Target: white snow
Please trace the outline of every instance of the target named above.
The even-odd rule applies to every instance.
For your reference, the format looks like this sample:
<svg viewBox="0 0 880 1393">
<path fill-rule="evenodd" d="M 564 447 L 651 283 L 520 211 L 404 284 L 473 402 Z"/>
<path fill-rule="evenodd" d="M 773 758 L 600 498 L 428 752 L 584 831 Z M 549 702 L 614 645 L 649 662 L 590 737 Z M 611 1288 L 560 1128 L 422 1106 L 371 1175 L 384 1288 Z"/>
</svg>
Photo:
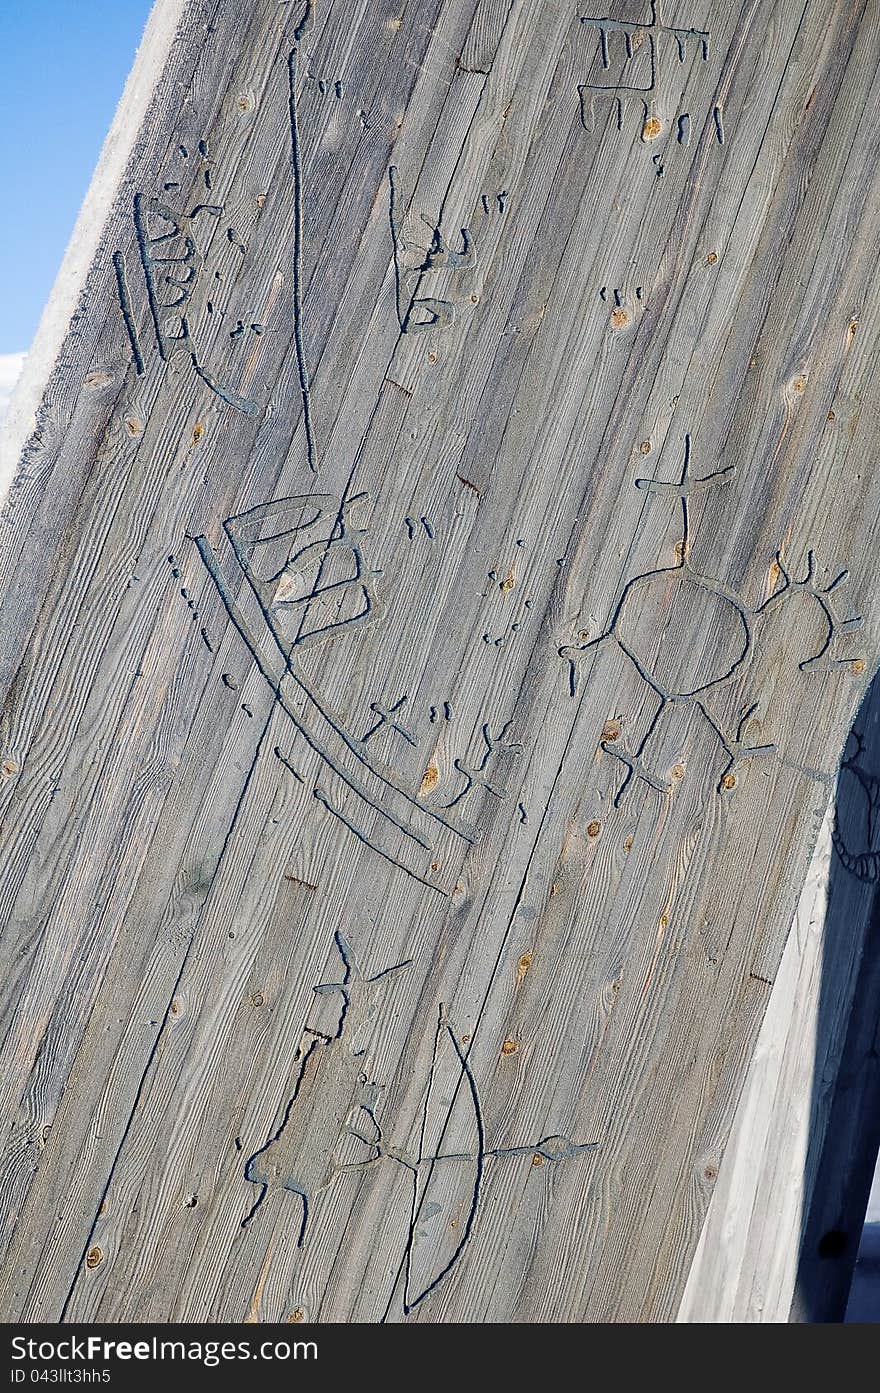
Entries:
<svg viewBox="0 0 880 1393">
<path fill-rule="evenodd" d="M 8 404 L 14 387 L 18 379 L 26 356 L 24 352 L 0 355 L 0 422 L 5 416 Z"/>
</svg>

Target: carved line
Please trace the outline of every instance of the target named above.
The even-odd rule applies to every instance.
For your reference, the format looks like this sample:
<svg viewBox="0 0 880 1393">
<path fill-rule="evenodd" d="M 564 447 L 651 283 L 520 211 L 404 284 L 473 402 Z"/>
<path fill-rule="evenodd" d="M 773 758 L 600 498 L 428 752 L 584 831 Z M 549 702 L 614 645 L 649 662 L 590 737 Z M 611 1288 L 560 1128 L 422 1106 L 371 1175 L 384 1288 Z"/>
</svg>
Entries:
<svg viewBox="0 0 880 1393">
<path fill-rule="evenodd" d="M 391 230 L 393 266 L 395 279 L 395 296 L 396 310 L 399 326 L 403 333 L 406 320 L 406 316 L 403 307 L 402 269 L 400 264 L 399 245 L 399 236 L 396 211 L 397 193 L 397 167 L 393 165 L 389 167 L 389 218 Z"/>
<path fill-rule="evenodd" d="M 279 746 L 274 746 L 274 753 L 279 760 L 300 784 L 304 784 L 304 780 L 302 776 L 284 754 Z"/>
<path fill-rule="evenodd" d="M 830 604 L 825 597 L 831 594 L 849 579 L 849 570 L 843 569 L 825 589 L 818 589 L 815 584 L 815 554 L 813 550 L 808 550 L 806 572 L 800 580 L 794 579 L 785 564 L 780 551 L 774 557 L 782 578 L 782 585 L 759 606 L 755 613 L 762 614 L 775 608 L 782 599 L 798 592 L 805 592 L 818 603 L 825 619 L 827 627 L 825 640 L 816 653 L 799 664 L 800 670 L 807 672 L 819 667 L 837 634 L 849 632 L 863 625 L 862 616 L 854 616 L 844 620 L 837 619 Z M 857 660 L 858 655 L 852 654 L 839 659 L 829 660 L 833 666 L 846 665 Z"/>
<path fill-rule="evenodd" d="M 314 5 L 313 0 L 305 0 L 304 11 L 300 20 L 294 31 L 294 39 L 298 42 L 304 35 L 314 25 Z"/>
<path fill-rule="evenodd" d="M 291 646 L 306 646 L 319 641 L 336 630 L 360 623 L 375 622 L 385 611 L 376 596 L 359 542 L 350 540 L 347 513 L 356 503 L 368 497 L 364 492 L 340 499 L 328 536 L 304 546 L 289 556 L 276 574 L 265 578 L 253 576 L 239 544 L 240 537 L 253 546 L 262 546 L 312 528 L 329 510 L 326 505 L 337 503 L 331 495 L 317 494 L 299 496 L 260 505 L 233 519 L 227 519 L 224 525 L 240 567 L 248 577 L 267 617 L 273 611 L 301 607 L 300 622 Z M 304 630 L 312 601 L 335 590 L 347 589 L 356 585 L 364 597 L 365 607 L 355 615 Z M 308 593 L 293 599 L 275 600 L 274 605 L 265 603 L 264 595 L 288 573 L 301 574 L 316 556 L 320 557 L 315 578 Z M 265 538 L 252 535 L 259 523 L 297 505 L 314 508 L 314 514 L 308 521 Z M 336 546 L 344 546 L 352 553 L 356 569 L 354 575 L 326 585 L 321 584 L 329 553 Z M 361 536 L 365 529 L 353 528 L 355 536 Z"/>
<path fill-rule="evenodd" d="M 415 872 L 370 838 L 338 809 L 330 801 L 326 794 L 320 787 L 316 787 L 313 792 L 316 799 L 365 845 L 396 867 L 402 870 L 412 878 L 447 898 L 450 893 L 442 887 Z M 417 835 L 401 825 L 397 825 L 427 850 L 431 850 L 430 846 L 422 840 Z"/>
<path fill-rule="evenodd" d="M 721 736 L 722 742 L 729 756 L 728 762 L 721 774 L 717 787 L 719 792 L 724 791 L 727 775 L 743 760 L 764 753 L 777 753 L 778 746 L 774 743 L 752 747 L 745 744 L 741 738 L 750 719 L 759 708 L 756 701 L 742 713 L 734 739 L 728 741 L 725 737 Z M 716 733 L 721 735 L 720 729 L 705 709 L 700 706 Z"/>
<path fill-rule="evenodd" d="M 160 321 L 153 280 L 149 270 L 152 259 L 152 254 L 149 249 L 149 238 L 143 211 L 143 201 L 141 193 L 137 192 L 134 196 L 133 205 L 133 220 L 141 261 L 144 268 L 149 309 L 152 320 L 159 353 L 163 361 L 167 361 L 167 350 Z M 195 253 L 195 247 L 191 238 L 187 238 L 187 246 Z M 172 217 L 171 221 L 178 226 Z"/>
<path fill-rule="evenodd" d="M 624 37 L 626 55 L 624 66 L 634 58 L 633 36 L 647 34 L 650 71 L 648 84 L 642 87 L 618 82 L 613 86 L 600 83 L 585 82 L 578 85 L 581 125 L 588 131 L 595 129 L 594 96 L 598 94 L 616 98 L 616 122 L 619 133 L 623 128 L 624 103 L 629 96 L 638 97 L 643 108 L 645 122 L 649 119 L 653 106 L 646 99 L 656 88 L 658 76 L 659 48 L 655 35 L 668 35 L 676 39 L 678 62 L 685 63 L 689 41 L 699 40 L 702 60 L 708 62 L 710 32 L 658 24 L 656 0 L 650 0 L 650 20 L 641 24 L 600 17 L 580 16 L 580 24 L 599 31 L 600 51 L 603 69 L 607 71 L 611 65 L 609 54 L 608 33 L 621 33 Z M 678 143 L 686 145 L 690 143 L 690 116 L 686 113 L 678 120 Z M 724 134 L 720 108 L 716 107 L 714 116 L 717 143 L 724 144 Z M 661 164 L 656 171 L 659 177 L 663 177 L 664 170 Z M 587 115 L 589 97 L 589 122 Z"/>
<path fill-rule="evenodd" d="M 335 930 L 334 939 L 345 968 L 342 983 L 322 983 L 312 989 L 318 994 L 328 994 L 337 990 L 343 995 L 344 1009 L 338 1025 L 337 1038 L 341 1037 L 343 1031 L 345 1016 L 351 1001 L 351 984 L 362 985 L 370 985 L 412 965 L 414 959 L 406 959 L 366 978 L 357 962 L 351 944 L 342 934 L 340 930 Z"/>
<path fill-rule="evenodd" d="M 459 758 L 454 759 L 454 767 L 465 778 L 465 785 L 446 806 L 449 809 L 456 806 L 476 786 L 483 787 L 496 798 L 503 799 L 507 797 L 507 791 L 495 787 L 485 775 L 491 760 L 500 754 L 511 753 L 522 753 L 522 744 L 505 743 L 505 736 L 513 722 L 512 718 L 503 725 L 497 735 L 493 735 L 489 723 L 484 723 L 482 727 L 482 736 L 485 746 L 485 751 L 481 761 L 477 766 L 470 768 Z"/>
<path fill-rule="evenodd" d="M 638 94 L 653 91 L 656 85 L 657 73 L 657 48 L 655 34 L 666 34 L 676 39 L 678 60 L 681 64 L 686 60 L 688 43 L 693 40 L 699 40 L 702 60 L 707 62 L 710 32 L 658 24 L 656 0 L 650 0 L 651 19 L 645 23 L 636 24 L 607 17 L 580 16 L 580 24 L 599 31 L 600 51 L 603 69 L 607 71 L 611 66 L 609 52 L 608 33 L 618 33 L 623 34 L 627 64 L 634 56 L 633 36 L 647 34 L 651 69 L 649 86 L 641 88 L 630 85 L 618 84 L 612 87 L 589 83 L 582 84 L 580 88 L 600 92 L 630 92 Z"/>
<path fill-rule="evenodd" d="M 308 464 L 313 474 L 318 472 L 315 440 L 311 416 L 310 386 L 307 370 L 303 330 L 302 289 L 303 188 L 301 152 L 298 121 L 296 82 L 297 48 L 293 47 L 288 58 L 289 113 L 294 191 L 293 307 L 294 311 L 294 340 L 301 394 Z M 312 23 L 312 2 L 308 0 L 305 15 L 293 34 L 297 39 Z"/>
<path fill-rule="evenodd" d="M 412 1253 L 420 1204 L 417 1208 L 418 1183 L 418 1170 L 413 1173 L 413 1206 L 405 1259 L 405 1273 L 403 1298 L 404 1312 L 408 1315 L 437 1288 L 458 1261 L 470 1237 L 478 1209 L 485 1164 L 485 1133 L 479 1094 L 467 1055 L 462 1050 L 454 1032 L 445 1016 L 445 1008 L 441 1003 L 429 1085 L 425 1104 L 419 1150 L 419 1162 L 423 1161 L 423 1146 L 428 1104 L 441 1033 L 445 1027 L 461 1066 L 462 1073 L 466 1079 L 474 1111 L 478 1142 L 472 1200 L 462 1237 L 446 1265 L 427 1287 L 413 1300 L 409 1299 Z M 435 1162 L 432 1161 L 422 1200 L 427 1190 Z"/>
<path fill-rule="evenodd" d="M 607 70 L 610 66 L 608 52 L 607 31 L 621 32 L 625 35 L 626 57 L 627 63 L 633 56 L 632 36 L 644 32 L 656 24 L 656 13 L 652 11 L 652 18 L 648 25 L 633 25 L 607 18 L 580 17 L 580 23 L 590 28 L 598 28 L 599 32 L 603 68 Z M 578 86 L 583 101 L 583 92 L 609 93 L 630 93 L 641 96 L 654 90 L 656 83 L 656 42 L 653 34 L 648 33 L 648 49 L 650 65 L 650 81 L 647 87 L 637 87 L 633 85 L 619 83 L 613 87 L 595 83 L 583 83 Z"/>
<path fill-rule="evenodd" d="M 254 1162 L 280 1140 L 289 1123 L 292 1111 L 298 1099 L 305 1075 L 308 1062 L 315 1049 L 329 1047 L 341 1041 L 349 1011 L 353 987 L 368 987 L 411 966 L 411 959 L 395 964 L 370 977 L 365 977 L 357 963 L 350 944 L 338 929 L 334 935 L 334 941 L 345 968 L 342 981 L 318 984 L 312 990 L 317 994 L 341 993 L 343 1001 L 335 1033 L 331 1035 L 305 1027 L 314 1038 L 302 1058 L 299 1071 L 292 1095 L 285 1107 L 280 1124 L 266 1142 L 251 1155 L 244 1168 L 244 1176 L 248 1182 L 260 1186 L 260 1192 L 240 1225 L 246 1229 L 269 1192 L 269 1182 L 254 1177 L 252 1173 Z M 297 1246 L 303 1247 L 309 1215 L 310 1194 L 300 1188 L 294 1189 L 282 1181 L 283 1188 L 289 1188 L 301 1199 L 303 1212 Z M 360 1169 L 381 1158 L 381 1149 L 376 1142 L 370 1143 L 351 1128 L 346 1129 L 377 1151 L 377 1155 L 371 1161 L 336 1167 L 337 1173 Z M 371 1108 L 368 1104 L 364 1109 L 372 1119 L 377 1131 L 377 1139 L 381 1142 L 382 1132 Z"/>
<path fill-rule="evenodd" d="M 470 1238 L 479 1207 L 486 1157 L 515 1157 L 538 1154 L 553 1163 L 600 1148 L 598 1142 L 578 1144 L 565 1137 L 553 1134 L 543 1137 L 536 1143 L 522 1146 L 487 1149 L 485 1143 L 485 1129 L 479 1092 L 467 1054 L 461 1049 L 454 1027 L 447 1017 L 445 1006 L 441 1004 L 420 1131 L 418 1157 L 413 1161 L 400 1151 L 386 1148 L 385 1153 L 412 1171 L 414 1190 L 409 1233 L 404 1262 L 403 1312 L 408 1315 L 440 1285 L 459 1260 Z M 443 1268 L 416 1298 L 410 1299 L 412 1256 L 418 1219 L 424 1204 L 435 1164 L 441 1161 L 473 1161 L 475 1165 L 473 1192 L 467 1220 L 459 1243 Z M 476 1152 L 424 1154 L 424 1143 L 431 1090 L 433 1086 L 440 1040 L 445 1029 L 460 1064 L 461 1077 L 466 1080 L 473 1110 L 477 1134 Z M 425 1165 L 430 1168 L 421 1199 L 418 1203 L 418 1177 L 420 1168 Z"/>
<path fill-rule="evenodd" d="M 269 1189 L 268 1182 L 253 1181 L 249 1173 L 254 1161 L 279 1140 L 287 1127 L 294 1106 L 297 1100 L 310 1056 L 315 1049 L 322 1047 L 322 1037 L 316 1035 L 303 1056 L 299 1073 L 293 1093 L 286 1106 L 279 1126 L 263 1145 L 247 1161 L 244 1171 L 245 1178 L 251 1183 L 259 1184 L 260 1192 L 240 1224 L 242 1229 L 247 1228 L 264 1201 Z M 301 1192 L 297 1192 L 302 1200 L 302 1217 L 296 1247 L 303 1248 L 309 1213 L 309 1197 Z"/>
<path fill-rule="evenodd" d="M 382 727 L 386 725 L 415 748 L 419 742 L 410 730 L 393 719 L 394 715 L 404 707 L 410 698 L 405 694 L 393 705 L 389 709 L 378 702 L 370 702 L 370 710 L 378 716 L 378 720 L 366 731 L 362 738 L 362 743 L 366 744 Z"/>
<path fill-rule="evenodd" d="M 244 414 L 254 416 L 259 410 L 258 405 L 222 387 L 208 370 L 199 363 L 195 351 L 191 351 L 191 358 L 192 364 L 197 375 L 224 401 Z"/>
<path fill-rule="evenodd" d="M 422 218 L 431 233 L 430 243 L 420 264 L 409 269 L 402 267 L 400 249 L 407 247 L 400 228 L 397 210 L 397 167 L 393 165 L 389 167 L 389 218 L 392 241 L 392 253 L 395 281 L 395 307 L 401 333 L 423 332 L 433 328 L 443 328 L 454 322 L 456 310 L 453 302 L 419 294 L 423 277 L 437 268 L 447 267 L 457 270 L 474 264 L 476 257 L 472 238 L 468 228 L 462 228 L 462 252 L 456 252 L 444 242 L 439 226 L 434 226 Z M 408 300 L 404 291 L 403 282 L 406 277 L 415 278 L 416 284 Z M 418 307 L 431 317 L 424 320 L 413 320 L 413 313 Z"/>
<path fill-rule="evenodd" d="M 294 726 L 309 746 L 350 789 L 401 831 L 422 846 L 426 845 L 421 835 L 375 801 L 369 790 L 345 768 L 309 729 L 284 696 L 280 685 L 266 664 L 253 640 L 216 564 L 213 554 L 205 537 L 196 537 L 195 543 L 214 583 L 227 613 L 249 650 L 259 671 Z M 355 754 L 354 742 L 323 708 L 308 683 L 288 664 L 287 673 L 313 703 L 320 714 Z M 420 804 L 414 796 L 392 784 L 392 788 L 399 792 L 422 811 L 437 819 L 469 841 L 475 840 L 435 811 Z M 361 760 L 377 777 L 382 778 L 367 759 L 360 755 Z"/>
<path fill-rule="evenodd" d="M 286 652 L 271 615 L 264 604 L 246 567 L 228 523 L 224 523 L 224 529 L 285 666 L 286 672 L 352 754 L 384 784 L 398 793 L 415 808 L 472 844 L 477 838 L 459 823 L 444 816 L 443 810 L 428 806 L 396 779 L 392 771 L 379 765 L 322 701 L 319 694 Z M 203 536 L 194 540 L 228 614 L 250 651 L 261 673 L 311 747 L 366 801 L 387 816 L 366 790 L 362 789 L 334 758 L 307 729 L 283 698 L 279 685 L 259 653 L 259 649 L 227 588 L 207 539 Z M 420 839 L 410 831 L 416 841 Z"/>
<path fill-rule="evenodd" d="M 204 268 L 204 262 L 193 237 L 183 230 L 202 211 L 219 215 L 223 210 L 221 205 L 199 204 L 188 215 L 179 214 L 157 199 L 150 199 L 145 214 L 143 195 L 138 191 L 133 199 L 133 223 L 147 291 L 148 304 L 158 351 L 163 362 L 168 363 L 178 347 L 187 347 L 195 373 L 225 402 L 246 415 L 256 415 L 259 409 L 258 404 L 223 388 L 199 360 L 186 314 L 177 315 L 180 332 L 170 337 L 161 326 L 160 311 L 176 310 L 187 303 Z M 179 266 L 183 280 L 167 271 L 163 281 L 179 294 L 176 299 L 160 304 L 157 297 L 155 268 L 157 266 Z M 182 236 L 186 249 L 182 256 L 157 256 L 153 250 L 156 245 L 171 241 Z M 150 237 L 146 219 L 150 211 L 171 225 L 172 231 Z M 231 241 L 233 229 L 228 229 Z"/>
<path fill-rule="evenodd" d="M 579 1144 L 560 1134 L 550 1134 L 533 1143 L 488 1149 L 479 1093 L 468 1055 L 461 1047 L 444 1005 L 440 1006 L 419 1131 L 418 1152 L 414 1157 L 401 1147 L 386 1144 L 383 1129 L 374 1112 L 381 1088 L 362 1071 L 360 1102 L 349 1108 L 347 1094 L 339 1099 L 335 1130 L 313 1140 L 294 1138 L 301 1143 L 295 1156 L 284 1158 L 289 1164 L 255 1167 L 258 1160 L 280 1141 L 289 1124 L 315 1050 L 330 1050 L 325 1072 L 319 1059 L 310 1076 L 315 1098 L 332 1088 L 349 1088 L 353 1072 L 346 1061 L 360 1060 L 370 1046 L 354 1049 L 361 1028 L 372 1018 L 377 1003 L 370 989 L 412 965 L 409 958 L 367 978 L 358 966 L 350 945 L 337 929 L 334 940 L 345 967 L 341 981 L 322 982 L 312 989 L 317 994 L 340 993 L 343 1002 L 335 1030 L 331 1035 L 305 1025 L 304 1032 L 314 1037 L 300 1059 L 296 1081 L 277 1128 L 244 1164 L 244 1179 L 259 1187 L 259 1194 L 241 1223 L 246 1229 L 269 1193 L 281 1188 L 299 1196 L 303 1212 L 296 1246 L 303 1248 L 313 1199 L 341 1175 L 363 1171 L 389 1159 L 409 1171 L 414 1183 L 407 1239 L 384 1317 L 386 1319 L 402 1274 L 404 1314 L 409 1315 L 445 1280 L 469 1242 L 480 1203 L 486 1157 L 520 1157 L 536 1154 L 552 1164 L 598 1148 L 599 1142 Z M 432 1279 L 417 1295 L 412 1295 L 412 1260 L 419 1216 L 430 1217 L 437 1207 L 426 1203 L 436 1164 L 449 1161 L 473 1161 L 473 1187 L 467 1220 L 453 1253 Z M 425 1154 L 425 1143 L 440 1044 L 445 1035 L 451 1042 L 460 1068 L 455 1092 L 465 1080 L 475 1125 L 477 1146 L 473 1152 Z M 338 1162 L 335 1157 L 337 1143 L 346 1135 L 354 1136 L 373 1153 L 364 1161 Z M 307 1188 L 309 1164 L 300 1172 L 301 1161 L 322 1161 L 322 1178 L 319 1189 Z M 368 1136 L 353 1123 L 356 1107 L 370 1120 L 374 1135 Z M 419 1176 L 427 1171 L 426 1180 L 419 1200 Z M 353 1036 L 350 1047 L 342 1038 L 348 1029 Z M 353 1028 L 349 1024 L 350 1011 L 356 1016 Z"/>
<path fill-rule="evenodd" d="M 128 336 L 137 375 L 144 375 L 144 364 L 139 345 L 126 279 L 126 270 L 124 254 L 118 250 L 114 253 L 113 260 L 116 275 L 118 295 L 122 317 Z"/>
</svg>

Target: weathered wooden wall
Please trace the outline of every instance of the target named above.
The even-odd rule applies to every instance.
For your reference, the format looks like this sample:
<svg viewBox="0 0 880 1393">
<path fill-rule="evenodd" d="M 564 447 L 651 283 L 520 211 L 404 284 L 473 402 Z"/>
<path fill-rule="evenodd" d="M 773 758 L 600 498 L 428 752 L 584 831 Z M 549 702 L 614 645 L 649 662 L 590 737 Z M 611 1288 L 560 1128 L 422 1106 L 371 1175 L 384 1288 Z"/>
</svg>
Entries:
<svg viewBox="0 0 880 1393">
<path fill-rule="evenodd" d="M 860 0 L 684 0 L 590 12 L 568 0 L 315 0 L 189 0 L 174 36 L 157 20 L 141 68 L 156 78 L 116 184 L 92 195 L 101 236 L 25 442 L 1 524 L 2 1085 L 5 1110 L 0 1307 L 9 1319 L 662 1320 L 675 1318 L 751 1055 L 850 723 L 876 661 L 880 614 L 875 582 L 878 284 L 873 148 L 880 110 L 880 6 Z"/>
</svg>

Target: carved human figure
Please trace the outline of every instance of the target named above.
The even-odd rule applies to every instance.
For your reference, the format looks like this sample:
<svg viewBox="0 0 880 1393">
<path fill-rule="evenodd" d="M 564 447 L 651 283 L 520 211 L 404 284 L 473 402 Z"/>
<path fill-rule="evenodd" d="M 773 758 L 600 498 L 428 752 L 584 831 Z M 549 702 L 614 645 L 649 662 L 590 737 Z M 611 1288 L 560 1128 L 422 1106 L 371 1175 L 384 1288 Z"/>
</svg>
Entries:
<svg viewBox="0 0 880 1393">
<path fill-rule="evenodd" d="M 607 625 L 598 636 L 561 647 L 559 652 L 568 662 L 571 695 L 577 691 L 579 669 L 587 657 L 606 644 L 615 643 L 659 700 L 655 713 L 634 750 L 616 741 L 602 741 L 602 749 L 616 757 L 628 770 L 614 800 L 617 807 L 634 776 L 659 792 L 670 792 L 670 783 L 650 768 L 644 757 L 665 712 L 672 706 L 688 706 L 700 715 L 717 737 L 725 759 L 717 785 L 719 792 L 728 792 L 735 784 L 734 768 L 744 760 L 776 752 L 775 744 L 750 745 L 743 739 L 757 706 L 753 702 L 742 711 L 735 733 L 726 732 L 705 701 L 708 695 L 737 678 L 751 653 L 755 622 L 798 594 L 807 594 L 816 606 L 824 633 L 817 650 L 799 663 L 801 671 L 853 663 L 854 655 L 832 656 L 833 639 L 860 626 L 860 617 L 840 619 L 834 611 L 832 595 L 845 583 L 849 573 L 843 570 L 825 587 L 818 583 L 814 553 L 808 552 L 806 574 L 797 580 L 777 553 L 778 584 L 768 598 L 754 608 L 722 580 L 697 572 L 690 560 L 689 501 L 694 492 L 723 485 L 735 475 L 734 465 L 698 478 L 691 474 L 691 440 L 687 435 L 681 479 L 675 483 L 643 478 L 635 479 L 637 489 L 681 500 L 682 536 L 677 548 L 678 558 L 674 565 L 656 568 L 627 581 Z M 645 612 L 665 614 L 667 631 L 675 635 L 669 654 L 637 619 Z M 705 654 L 705 634 L 711 630 L 714 640 L 699 672 L 680 654 Z"/>
</svg>

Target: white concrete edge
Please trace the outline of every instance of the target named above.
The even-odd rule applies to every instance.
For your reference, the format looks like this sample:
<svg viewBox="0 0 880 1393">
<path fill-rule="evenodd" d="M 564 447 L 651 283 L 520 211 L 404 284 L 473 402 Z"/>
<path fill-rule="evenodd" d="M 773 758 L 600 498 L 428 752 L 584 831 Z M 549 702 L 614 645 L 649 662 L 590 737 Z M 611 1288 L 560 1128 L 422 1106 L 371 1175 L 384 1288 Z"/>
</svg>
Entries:
<svg viewBox="0 0 880 1393">
<path fill-rule="evenodd" d="M 69 328 L 119 186 L 189 0 L 154 0 L 143 36 L 58 273 L 0 430 L 0 510 L 4 505 L 25 446 L 35 427 L 37 411 Z"/>
<path fill-rule="evenodd" d="M 809 990 L 809 979 L 820 960 L 831 878 L 832 840 L 837 794 L 835 786 L 822 818 L 806 877 L 736 1108 L 716 1187 L 705 1216 L 676 1318 L 676 1323 L 726 1322 L 729 1316 L 718 1314 L 721 1305 L 732 1306 L 736 1292 L 723 1292 L 703 1285 L 716 1279 L 721 1270 L 737 1284 L 745 1277 L 767 1284 L 768 1272 L 757 1266 L 743 1226 L 748 1226 L 757 1195 L 774 1195 L 773 1185 L 786 1184 L 793 1205 L 787 1215 L 788 1230 L 779 1225 L 778 1240 L 786 1245 L 784 1279 L 776 1275 L 784 1290 L 774 1289 L 761 1317 L 762 1321 L 787 1323 L 795 1285 L 803 1198 L 804 1173 L 810 1136 L 803 1119 L 790 1129 L 799 1149 L 786 1155 L 782 1182 L 767 1172 L 771 1157 L 760 1131 L 767 1118 L 756 1106 L 765 1094 L 772 1098 L 771 1111 L 778 1132 L 781 1119 L 795 1116 L 803 1100 L 776 1092 L 790 1053 L 806 1048 L 814 1055 L 818 993 Z M 794 1195 L 785 1174 L 796 1173 L 799 1192 Z M 726 1250 L 737 1236 L 741 1242 L 732 1258 Z"/>
</svg>

